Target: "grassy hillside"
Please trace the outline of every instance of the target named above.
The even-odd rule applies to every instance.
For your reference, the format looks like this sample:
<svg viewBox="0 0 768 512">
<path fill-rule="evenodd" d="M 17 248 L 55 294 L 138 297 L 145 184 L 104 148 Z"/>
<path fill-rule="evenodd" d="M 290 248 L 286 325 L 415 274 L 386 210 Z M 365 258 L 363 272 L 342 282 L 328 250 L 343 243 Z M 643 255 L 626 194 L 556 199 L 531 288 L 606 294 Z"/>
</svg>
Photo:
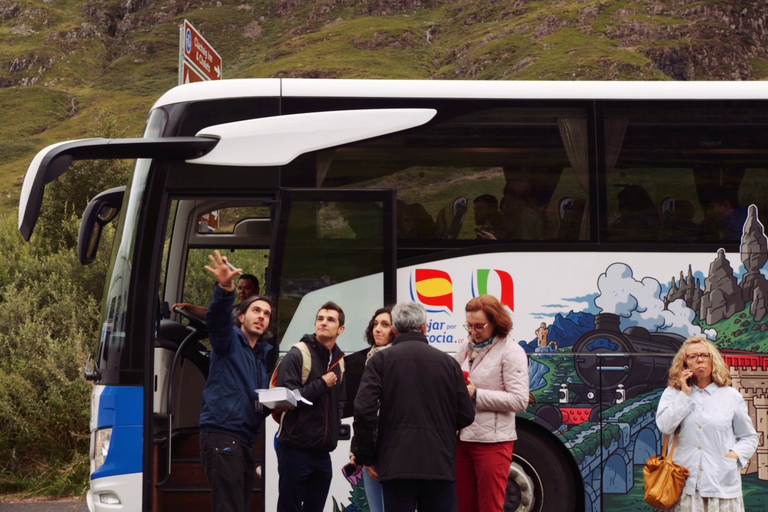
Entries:
<svg viewBox="0 0 768 512">
<path fill-rule="evenodd" d="M 0 0 L 0 104 L 11 120 L 0 128 L 3 143 L 0 153 L 0 212 L 14 208 L 24 172 L 35 151 L 58 140 L 81 137 L 98 111 L 107 107 L 116 112 L 128 136 L 140 136 L 148 108 L 161 93 L 177 84 L 179 23 L 188 18 L 223 55 L 225 78 L 256 77 L 302 77 L 474 79 L 510 80 L 545 79 L 573 80 L 762 79 L 768 76 L 766 50 L 768 19 L 759 2 L 702 0 L 526 0 L 470 2 L 463 0 L 257 0 L 253 1 L 105 0 Z"/>
</svg>

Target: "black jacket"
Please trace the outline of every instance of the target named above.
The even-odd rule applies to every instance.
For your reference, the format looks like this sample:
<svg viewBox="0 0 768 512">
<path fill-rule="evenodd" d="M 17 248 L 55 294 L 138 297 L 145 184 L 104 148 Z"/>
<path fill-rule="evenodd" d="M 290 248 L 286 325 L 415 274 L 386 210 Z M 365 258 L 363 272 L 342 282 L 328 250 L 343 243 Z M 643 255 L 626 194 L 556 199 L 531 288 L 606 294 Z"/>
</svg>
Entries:
<svg viewBox="0 0 768 512">
<path fill-rule="evenodd" d="M 475 410 L 467 389 L 460 366 L 452 357 L 429 345 L 426 337 L 420 333 L 405 333 L 395 339 L 392 347 L 373 356 L 366 366 L 355 401 L 353 452 L 358 463 L 367 465 L 376 464 L 381 481 L 406 479 L 455 480 L 457 431 L 471 424 L 474 420 Z"/>
<path fill-rule="evenodd" d="M 278 441 L 287 445 L 319 452 L 329 452 L 335 449 L 338 441 L 341 414 L 346 399 L 345 384 L 338 362 L 344 355 L 336 344 L 330 352 L 319 342 L 314 334 L 306 334 L 301 340 L 309 345 L 312 356 L 312 365 L 306 384 L 301 383 L 303 356 L 297 348 L 292 347 L 284 357 L 278 368 L 277 386 L 293 389 L 298 389 L 303 397 L 313 403 L 312 407 L 300 401 L 296 408 L 286 413 L 283 422 Z M 335 386 L 328 388 L 322 377 L 331 366 L 340 380 Z"/>
</svg>

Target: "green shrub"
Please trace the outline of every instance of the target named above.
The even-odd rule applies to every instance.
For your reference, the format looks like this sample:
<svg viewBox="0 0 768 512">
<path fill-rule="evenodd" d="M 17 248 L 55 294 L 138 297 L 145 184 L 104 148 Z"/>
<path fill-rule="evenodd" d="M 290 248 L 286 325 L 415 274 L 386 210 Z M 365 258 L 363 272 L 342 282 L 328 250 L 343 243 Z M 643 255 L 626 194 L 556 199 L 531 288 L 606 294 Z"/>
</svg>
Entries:
<svg viewBox="0 0 768 512">
<path fill-rule="evenodd" d="M 88 452 L 91 384 L 84 380 L 83 369 L 88 353 L 96 349 L 101 297 L 109 250 L 102 251 L 94 265 L 82 266 L 71 248 L 53 251 L 44 238 L 36 234 L 30 243 L 24 243 L 17 230 L 15 216 L 0 216 L 0 239 L 9 263 L 0 267 L 0 462 L 0 491 L 55 496 L 83 494 L 87 486 L 89 470 Z M 60 220 L 62 236 L 76 236 L 78 217 L 74 215 Z M 102 241 L 104 247 L 111 247 L 113 229 L 106 229 Z"/>
</svg>

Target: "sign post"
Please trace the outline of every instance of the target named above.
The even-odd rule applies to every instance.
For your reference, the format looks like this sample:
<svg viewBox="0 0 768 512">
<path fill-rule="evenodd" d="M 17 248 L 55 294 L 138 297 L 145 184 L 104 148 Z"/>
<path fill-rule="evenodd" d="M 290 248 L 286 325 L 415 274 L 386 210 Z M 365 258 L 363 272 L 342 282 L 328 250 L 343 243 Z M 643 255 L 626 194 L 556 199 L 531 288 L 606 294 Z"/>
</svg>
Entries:
<svg viewBox="0 0 768 512">
<path fill-rule="evenodd" d="M 200 81 L 217 80 L 222 79 L 222 59 L 212 45 L 185 19 L 180 29 L 179 85 Z"/>
<path fill-rule="evenodd" d="M 200 75 L 195 69 L 192 65 L 185 61 L 182 64 L 182 68 L 181 79 L 179 83 L 180 85 L 190 83 L 206 81 L 206 78 Z"/>
</svg>

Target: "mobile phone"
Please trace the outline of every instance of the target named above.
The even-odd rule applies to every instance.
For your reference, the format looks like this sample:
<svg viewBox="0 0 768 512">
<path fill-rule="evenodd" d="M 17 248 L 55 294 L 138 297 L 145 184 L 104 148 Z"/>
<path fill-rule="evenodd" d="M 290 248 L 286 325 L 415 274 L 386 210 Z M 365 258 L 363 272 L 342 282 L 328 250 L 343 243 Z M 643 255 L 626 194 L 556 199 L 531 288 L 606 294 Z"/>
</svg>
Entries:
<svg viewBox="0 0 768 512">
<path fill-rule="evenodd" d="M 692 386 L 692 377 L 689 377 L 686 382 L 689 387 Z M 688 367 L 687 363 L 684 362 L 684 368 L 687 369 L 688 369 Z"/>
</svg>

